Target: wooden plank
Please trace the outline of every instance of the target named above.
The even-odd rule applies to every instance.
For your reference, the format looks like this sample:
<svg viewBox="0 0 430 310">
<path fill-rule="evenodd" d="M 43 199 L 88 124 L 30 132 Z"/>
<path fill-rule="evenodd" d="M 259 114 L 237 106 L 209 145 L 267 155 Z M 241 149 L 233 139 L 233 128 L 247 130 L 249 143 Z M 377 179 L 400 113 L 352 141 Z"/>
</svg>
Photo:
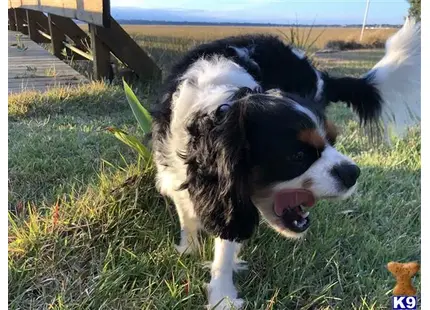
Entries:
<svg viewBox="0 0 430 310">
<path fill-rule="evenodd" d="M 111 18 L 111 28 L 105 28 L 97 27 L 97 37 L 105 43 L 116 57 L 119 59 L 135 72 L 142 80 L 152 80 L 161 78 L 161 71 L 155 63 L 115 20 Z"/>
<path fill-rule="evenodd" d="M 53 23 L 53 16 L 52 14 L 48 14 L 48 21 L 52 47 L 53 49 L 53 53 L 56 57 L 60 59 L 64 59 L 64 55 L 62 53 L 63 48 L 64 50 L 64 46 L 63 41 L 65 40 L 65 36 L 63 32 Z"/>
<path fill-rule="evenodd" d="M 39 12 L 28 10 L 26 10 L 26 14 L 28 27 L 28 34 L 31 40 L 37 43 L 46 43 L 50 41 L 48 40 L 42 36 L 40 34 L 38 31 L 39 27 L 40 27 L 38 23 L 39 17 L 37 16 Z"/>
<path fill-rule="evenodd" d="M 109 0 L 8 0 L 8 8 L 23 8 L 57 15 L 86 22 L 100 26 L 109 27 L 110 19 L 110 4 Z"/>
<path fill-rule="evenodd" d="M 100 30 L 105 28 L 94 25 L 89 24 L 90 34 L 91 38 L 92 52 L 93 58 L 94 78 L 98 80 L 101 79 L 107 79 L 111 80 L 113 77 L 112 69 L 110 59 L 110 51 L 108 46 L 102 40 L 99 35 Z"/>
<path fill-rule="evenodd" d="M 79 49 L 69 44 L 65 43 L 62 43 L 66 46 L 65 47 L 69 49 L 75 53 L 74 58 L 77 60 L 84 60 L 84 59 L 88 60 L 93 61 L 93 57 L 91 54 L 87 53 L 86 52 Z M 78 56 L 80 57 L 77 57 Z"/>
<path fill-rule="evenodd" d="M 16 41 L 17 32 L 8 31 L 8 38 L 9 43 L 8 50 L 8 85 L 9 93 L 19 92 L 25 90 L 34 89 L 40 91 L 44 91 L 52 87 L 62 86 L 77 85 L 88 82 L 88 79 L 83 76 L 71 67 L 51 54 L 41 46 L 30 40 L 28 36 L 21 35 L 21 41 L 27 49 L 23 50 L 19 50 L 16 46 L 12 46 Z"/>
</svg>

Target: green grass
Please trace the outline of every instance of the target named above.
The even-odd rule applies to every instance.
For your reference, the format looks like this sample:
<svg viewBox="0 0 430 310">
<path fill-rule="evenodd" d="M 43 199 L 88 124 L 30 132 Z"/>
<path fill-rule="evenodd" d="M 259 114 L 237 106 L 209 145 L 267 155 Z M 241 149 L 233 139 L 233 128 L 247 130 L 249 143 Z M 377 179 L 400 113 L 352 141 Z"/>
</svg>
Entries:
<svg viewBox="0 0 430 310">
<path fill-rule="evenodd" d="M 136 122 L 128 105 L 121 87 L 96 83 L 73 90 L 54 89 L 45 94 L 26 93 L 9 96 L 9 309 L 202 309 L 206 302 L 204 285 L 209 281 L 209 272 L 202 267 L 202 263 L 212 258 L 213 240 L 205 235 L 203 248 L 200 254 L 188 257 L 178 255 L 173 247 L 180 231 L 174 208 L 155 192 L 152 165 L 136 164 L 136 156 L 104 129 L 109 126 L 116 126 L 126 131 L 139 134 Z M 342 129 L 337 148 L 350 156 L 362 167 L 358 193 L 345 202 L 319 202 L 312 214 L 313 223 L 305 240 L 297 242 L 283 239 L 263 223 L 244 249 L 242 258 L 249 261 L 249 270 L 236 275 L 236 285 L 248 304 L 246 309 L 389 309 L 391 292 L 395 282 L 385 265 L 390 261 L 420 260 L 420 132 L 416 129 L 411 131 L 405 139 L 395 141 L 392 148 L 371 145 L 362 135 L 355 119 L 347 109 L 337 106 L 330 109 L 330 116 Z M 361 74 L 375 62 L 363 53 L 359 66 L 333 66 L 331 71 L 339 75 L 347 73 Z M 142 90 L 138 97 L 146 104 L 148 93 Z M 419 288 L 419 275 L 413 282 Z"/>
</svg>

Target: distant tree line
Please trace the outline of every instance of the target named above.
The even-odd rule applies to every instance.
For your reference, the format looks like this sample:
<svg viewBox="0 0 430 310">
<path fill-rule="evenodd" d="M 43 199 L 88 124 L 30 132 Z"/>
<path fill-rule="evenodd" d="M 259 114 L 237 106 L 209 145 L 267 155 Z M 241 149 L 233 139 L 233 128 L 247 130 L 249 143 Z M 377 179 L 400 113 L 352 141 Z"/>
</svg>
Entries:
<svg viewBox="0 0 430 310">
<path fill-rule="evenodd" d="M 161 21 L 140 20 L 136 19 L 116 19 L 120 24 L 143 25 L 184 25 L 207 26 L 247 26 L 270 27 L 305 27 L 309 28 L 312 27 L 316 28 L 329 27 L 335 27 L 354 28 L 361 27 L 361 24 L 350 24 L 346 25 L 342 24 L 320 24 L 316 25 L 304 24 L 288 24 L 266 23 L 240 23 L 218 22 L 220 23 L 212 22 L 183 22 Z M 402 25 L 384 24 L 366 24 L 367 27 L 399 28 Z"/>
</svg>

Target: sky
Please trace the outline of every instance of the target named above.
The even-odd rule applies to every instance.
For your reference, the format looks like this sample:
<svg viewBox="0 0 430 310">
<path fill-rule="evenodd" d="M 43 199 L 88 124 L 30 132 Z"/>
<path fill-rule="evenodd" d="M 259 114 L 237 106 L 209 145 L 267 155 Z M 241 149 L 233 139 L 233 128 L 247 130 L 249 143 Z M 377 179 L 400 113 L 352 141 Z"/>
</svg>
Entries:
<svg viewBox="0 0 430 310">
<path fill-rule="evenodd" d="M 136 7 L 144 9 L 182 10 L 189 11 L 196 13 L 200 12 L 204 16 L 212 16 L 216 18 L 243 21 L 283 23 L 312 23 L 314 19 L 316 24 L 321 23 L 360 24 L 362 23 L 366 5 L 366 0 L 229 0 L 117 0 L 111 0 L 111 5 L 113 12 L 116 7 Z M 409 5 L 406 0 L 370 0 L 369 12 L 367 22 L 370 24 L 378 24 L 382 23 L 395 24 L 403 24 L 403 18 L 406 16 Z"/>
</svg>

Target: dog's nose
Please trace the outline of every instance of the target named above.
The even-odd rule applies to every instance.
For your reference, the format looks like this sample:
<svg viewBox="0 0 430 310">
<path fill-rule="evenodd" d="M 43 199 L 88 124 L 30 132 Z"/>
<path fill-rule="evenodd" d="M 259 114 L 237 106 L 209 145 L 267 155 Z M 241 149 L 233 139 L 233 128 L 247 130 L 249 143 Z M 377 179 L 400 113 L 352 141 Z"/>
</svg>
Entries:
<svg viewBox="0 0 430 310">
<path fill-rule="evenodd" d="M 360 168 L 356 165 L 348 163 L 343 163 L 337 165 L 332 168 L 331 172 L 332 176 L 340 181 L 347 188 L 354 186 L 360 174 Z"/>
</svg>

